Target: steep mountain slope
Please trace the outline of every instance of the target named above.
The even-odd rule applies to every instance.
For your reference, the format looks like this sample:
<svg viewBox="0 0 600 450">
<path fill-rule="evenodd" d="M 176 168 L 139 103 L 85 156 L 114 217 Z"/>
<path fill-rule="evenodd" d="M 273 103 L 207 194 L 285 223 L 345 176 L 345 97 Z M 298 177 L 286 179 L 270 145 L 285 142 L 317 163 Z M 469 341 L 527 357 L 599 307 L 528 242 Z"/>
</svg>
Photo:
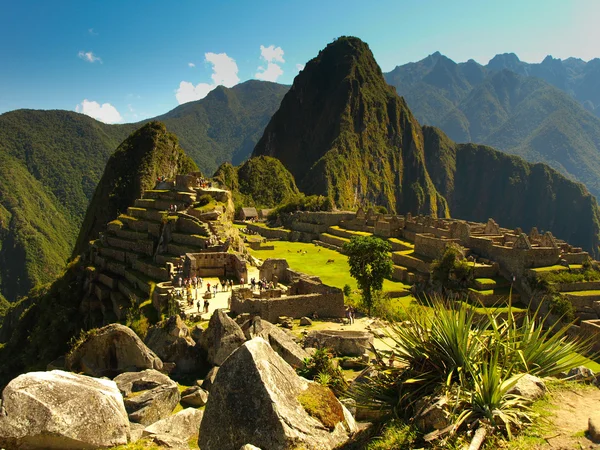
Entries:
<svg viewBox="0 0 600 450">
<path fill-rule="evenodd" d="M 457 64 L 437 52 L 420 62 L 398 67 L 386 75 L 388 82 L 394 84 L 401 95 L 405 95 L 410 106 L 415 109 L 417 117 L 425 123 L 440 127 L 451 138 L 460 142 L 476 142 L 490 145 L 510 153 L 519 155 L 532 162 L 545 162 L 570 178 L 583 182 L 595 196 L 600 194 L 600 119 L 589 113 L 569 95 L 538 78 L 520 75 L 507 69 L 523 71 L 517 57 L 502 59 L 506 68 L 499 71 L 491 70 L 502 65 L 490 63 L 487 68 L 470 61 L 466 63 Z M 449 90 L 446 86 L 470 86 L 470 90 L 453 88 Z"/>
<path fill-rule="evenodd" d="M 184 150 L 197 164 L 204 173 L 213 173 L 222 162 L 229 162 L 238 165 L 249 157 L 269 120 L 278 107 L 289 87 L 275 83 L 251 80 L 230 88 L 218 87 L 201 100 L 184 104 L 167 113 L 152 120 L 162 121 L 170 131 L 177 135 Z"/>
<path fill-rule="evenodd" d="M 544 164 L 531 164 L 516 156 L 507 155 L 486 146 L 471 144 L 456 144 L 437 128 L 425 126 L 423 130 L 427 167 L 438 190 L 447 200 L 452 216 L 485 223 L 490 217 L 510 227 L 528 230 L 534 226 L 551 232 L 557 236 L 597 254 L 600 234 L 600 213 L 596 200 L 581 184 L 572 182 Z"/>
<path fill-rule="evenodd" d="M 444 199 L 436 191 L 424 166 L 423 142 L 419 126 L 406 105 L 385 82 L 380 69 L 367 45 L 357 38 L 341 37 L 322 50 L 317 57 L 308 62 L 305 68 L 295 79 L 291 90 L 287 93 L 254 150 L 253 156 L 267 155 L 278 158 L 294 176 L 300 189 L 308 194 L 322 194 L 331 198 L 334 203 L 343 208 L 352 207 L 365 201 L 385 206 L 389 211 L 409 211 L 445 215 L 447 211 Z"/>
<path fill-rule="evenodd" d="M 454 217 L 484 221 L 491 217 L 503 223 L 525 228 L 536 226 L 593 252 L 598 250 L 600 221 L 597 203 L 583 185 L 569 180 L 546 165 L 528 163 L 519 157 L 506 155 L 489 147 L 471 144 L 457 145 L 440 131 L 429 126 L 422 129 L 402 100 L 386 86 L 367 46 L 356 38 L 341 38 L 331 44 L 309 63 L 294 83 L 255 149 L 254 155 L 266 154 L 277 157 L 295 176 L 300 188 L 312 193 L 330 196 L 340 207 L 352 206 L 354 192 L 365 194 L 359 200 L 382 204 L 395 211 L 418 213 L 435 213 L 434 202 L 427 202 L 428 195 Z M 518 97 L 519 89 L 497 89 L 495 96 L 489 95 L 489 104 L 496 104 L 494 111 L 504 111 L 514 104 L 525 103 Z M 490 116 L 489 122 L 504 122 L 502 117 Z M 447 78 L 457 71 L 445 70 Z M 454 83 L 453 92 L 462 91 Z"/>
<path fill-rule="evenodd" d="M 259 156 L 248 160 L 238 167 L 234 167 L 230 162 L 222 164 L 213 177 L 233 192 L 235 206 L 254 206 L 268 208 L 273 207 L 283 202 L 289 201 L 300 194 L 292 175 L 278 159 L 266 156 Z"/>
<path fill-rule="evenodd" d="M 132 205 L 135 199 L 141 198 L 144 191 L 155 186 L 157 178 L 161 176 L 172 178 L 178 174 L 186 174 L 198 170 L 196 164 L 183 151 L 179 145 L 177 137 L 172 133 L 168 132 L 164 124 L 155 121 L 148 123 L 130 135 L 117 149 L 109 159 L 101 179 L 97 186 L 87 211 L 73 252 L 74 256 L 84 251 L 89 241 L 96 238 L 108 222 L 116 218 L 120 212 L 126 211 L 128 206 Z"/>
</svg>

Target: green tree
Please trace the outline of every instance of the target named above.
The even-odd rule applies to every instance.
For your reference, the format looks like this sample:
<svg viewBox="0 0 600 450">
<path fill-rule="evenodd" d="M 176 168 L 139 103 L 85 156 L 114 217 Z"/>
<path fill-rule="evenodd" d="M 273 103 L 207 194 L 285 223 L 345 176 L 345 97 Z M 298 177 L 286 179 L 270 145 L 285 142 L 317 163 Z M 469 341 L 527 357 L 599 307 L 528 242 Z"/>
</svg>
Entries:
<svg viewBox="0 0 600 450">
<path fill-rule="evenodd" d="M 443 288 L 453 289 L 451 288 L 458 288 L 465 285 L 468 281 L 471 271 L 469 266 L 463 255 L 461 248 L 456 244 L 449 244 L 440 258 L 433 261 L 430 268 L 432 282 L 440 284 Z"/>
<path fill-rule="evenodd" d="M 388 242 L 376 237 L 370 236 L 361 236 L 353 238 L 343 246 L 344 253 L 348 255 L 349 259 L 350 271 L 351 276 L 357 280 L 358 287 L 362 290 L 362 302 L 367 309 L 370 316 L 371 314 L 374 298 L 373 293 L 382 289 L 384 278 L 392 276 L 393 263 L 390 256 L 391 246 Z"/>
</svg>

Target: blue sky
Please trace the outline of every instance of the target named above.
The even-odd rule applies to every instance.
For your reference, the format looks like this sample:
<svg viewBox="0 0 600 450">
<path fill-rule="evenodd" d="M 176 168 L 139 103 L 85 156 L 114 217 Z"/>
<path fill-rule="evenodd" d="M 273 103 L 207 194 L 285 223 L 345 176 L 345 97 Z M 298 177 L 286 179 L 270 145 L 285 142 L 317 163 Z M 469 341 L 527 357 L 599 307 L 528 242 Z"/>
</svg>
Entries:
<svg viewBox="0 0 600 450">
<path fill-rule="evenodd" d="M 300 67 L 339 35 L 356 35 L 369 44 L 383 71 L 389 71 L 397 65 L 419 60 L 438 50 L 458 62 L 472 58 L 484 64 L 497 53 L 514 52 L 524 61 L 539 62 L 548 54 L 561 58 L 573 56 L 588 60 L 600 56 L 600 28 L 594 22 L 600 15 L 600 0 L 520 0 L 488 1 L 478 0 L 312 1 L 206 1 L 66 0 L 0 0 L 0 113 L 21 108 L 78 110 L 106 122 L 133 122 L 165 113 L 183 102 L 202 97 L 217 84 L 232 85 L 255 77 L 291 84 Z"/>
</svg>

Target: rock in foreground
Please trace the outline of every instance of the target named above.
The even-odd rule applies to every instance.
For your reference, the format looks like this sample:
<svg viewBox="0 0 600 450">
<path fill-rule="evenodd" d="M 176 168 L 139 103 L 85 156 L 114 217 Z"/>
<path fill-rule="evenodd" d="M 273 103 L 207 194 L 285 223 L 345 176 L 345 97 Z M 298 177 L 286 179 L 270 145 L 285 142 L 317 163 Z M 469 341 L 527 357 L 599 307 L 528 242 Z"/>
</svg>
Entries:
<svg viewBox="0 0 600 450">
<path fill-rule="evenodd" d="M 130 328 L 119 324 L 112 324 L 99 329 L 92 333 L 67 356 L 66 363 L 67 369 L 74 372 L 82 372 L 89 375 L 98 377 L 107 376 L 111 378 L 123 372 L 136 371 L 147 369 L 162 370 L 163 366 L 162 361 L 141 340 Z"/>
<path fill-rule="evenodd" d="M 237 323 L 232 319 L 222 310 L 219 309 L 214 311 L 207 328 L 202 334 L 198 343 L 199 345 L 206 354 L 208 362 L 212 365 L 220 366 L 230 354 L 246 341 L 244 334 Z"/>
<path fill-rule="evenodd" d="M 231 355 L 220 368 L 208 401 L 200 428 L 199 446 L 204 450 L 237 450 L 247 444 L 271 450 L 303 448 L 307 450 L 323 450 L 332 449 L 345 442 L 356 427 L 352 417 L 329 390 L 302 378 L 260 337 L 247 342 Z M 310 394 L 321 388 L 327 390 L 329 395 L 311 398 Z M 320 407 L 324 398 L 328 399 L 325 407 Z"/>
<path fill-rule="evenodd" d="M 56 370 L 49 372 L 33 372 L 22 375 L 12 380 L 3 391 L 0 418 L 0 447 L 10 449 L 20 448 L 35 449 L 93 449 L 110 447 L 126 444 L 130 433 L 130 427 L 122 397 L 114 381 L 93 378 L 62 371 Z"/>
</svg>

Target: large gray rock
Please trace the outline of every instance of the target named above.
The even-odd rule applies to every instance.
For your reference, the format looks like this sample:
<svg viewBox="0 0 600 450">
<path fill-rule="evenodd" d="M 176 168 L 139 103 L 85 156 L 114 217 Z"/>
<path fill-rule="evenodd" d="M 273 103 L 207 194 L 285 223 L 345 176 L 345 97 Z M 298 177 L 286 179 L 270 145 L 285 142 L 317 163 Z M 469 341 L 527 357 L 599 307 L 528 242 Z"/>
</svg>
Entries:
<svg viewBox="0 0 600 450">
<path fill-rule="evenodd" d="M 373 336 L 370 332 L 347 330 L 320 330 L 311 332 L 306 336 L 305 343 L 305 347 L 326 348 L 330 349 L 340 356 L 361 356 L 366 350 L 370 349 L 373 342 Z"/>
<path fill-rule="evenodd" d="M 98 377 L 106 376 L 111 378 L 123 372 L 151 369 L 162 370 L 163 364 L 159 357 L 147 347 L 135 333 L 128 327 L 118 324 L 111 324 L 90 333 L 85 340 L 74 349 L 66 358 L 66 366 L 69 371 L 79 372 Z"/>
<path fill-rule="evenodd" d="M 203 450 L 238 450 L 247 443 L 272 450 L 299 448 L 310 450 L 323 450 L 332 449 L 347 441 L 349 434 L 355 432 L 356 425 L 351 415 L 328 389 L 300 377 L 295 372 L 262 338 L 256 338 L 247 342 L 231 355 L 220 368 L 208 401 L 200 428 L 199 447 Z M 308 395 L 311 403 L 325 402 L 328 408 L 317 408 L 310 415 L 299 400 Z M 317 418 L 327 409 L 330 413 Z"/>
<path fill-rule="evenodd" d="M 286 332 L 267 321 L 255 316 L 242 326 L 242 330 L 247 339 L 251 339 L 255 337 L 260 337 L 266 340 L 277 353 L 289 364 L 295 368 L 301 367 L 305 358 L 309 357 L 308 353 L 293 340 Z"/>
<path fill-rule="evenodd" d="M 200 351 L 192 337 L 188 328 L 178 315 L 176 315 L 153 326 L 149 329 L 144 343 L 160 357 L 163 362 L 170 362 L 175 363 L 175 367 L 174 371 L 178 373 L 193 373 L 197 371 L 202 367 L 203 363 Z"/>
<path fill-rule="evenodd" d="M 122 396 L 113 381 L 88 377 L 58 370 L 47 372 L 33 372 L 24 374 L 12 380 L 3 391 L 0 412 L 0 447 L 10 449 L 20 448 L 35 449 L 91 449 L 111 447 L 126 444 L 130 434 L 130 427 Z"/>
<path fill-rule="evenodd" d="M 206 376 L 201 385 L 202 388 L 208 392 L 210 392 L 214 384 L 219 368 L 220 367 L 216 366 L 212 368 L 211 369 Z"/>
<path fill-rule="evenodd" d="M 246 341 L 244 334 L 237 323 L 223 312 L 221 309 L 216 309 L 212 315 L 207 328 L 203 333 L 198 343 L 200 347 L 206 354 L 208 362 L 212 365 L 216 365 L 220 366 L 230 354 Z"/>
<path fill-rule="evenodd" d="M 125 400 L 124 401 L 125 407 L 131 421 L 145 425 L 149 425 L 157 421 L 168 417 L 180 401 L 180 395 L 177 384 L 167 376 L 155 370 L 150 369 L 140 372 L 130 372 L 121 374 L 114 379 Z"/>
<path fill-rule="evenodd" d="M 144 429 L 143 436 L 158 435 L 168 435 L 187 442 L 190 439 L 198 436 L 199 428 L 203 415 L 203 411 L 193 408 L 186 408 L 176 414 L 156 422 Z"/>
<path fill-rule="evenodd" d="M 529 374 L 523 374 L 517 382 L 507 393 L 517 395 L 531 401 L 534 401 L 544 396 L 547 391 L 546 385 L 542 379 Z"/>
</svg>

